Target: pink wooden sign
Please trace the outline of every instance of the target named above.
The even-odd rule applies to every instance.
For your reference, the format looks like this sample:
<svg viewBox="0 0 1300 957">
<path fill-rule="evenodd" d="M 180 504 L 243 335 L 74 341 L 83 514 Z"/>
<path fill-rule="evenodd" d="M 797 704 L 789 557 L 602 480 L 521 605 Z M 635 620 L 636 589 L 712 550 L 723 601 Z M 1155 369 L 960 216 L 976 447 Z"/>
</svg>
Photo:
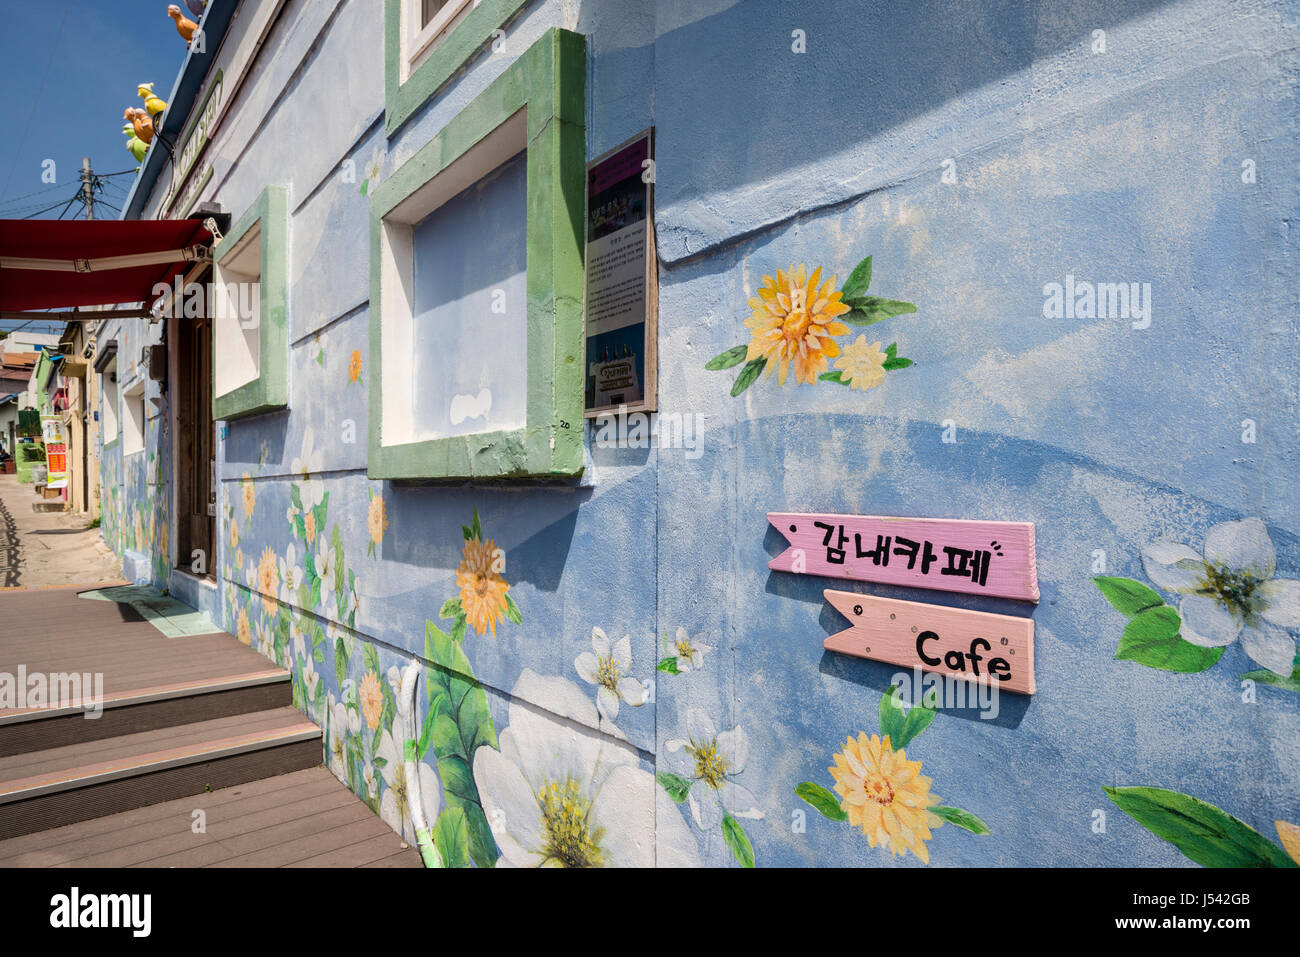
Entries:
<svg viewBox="0 0 1300 957">
<path fill-rule="evenodd" d="M 825 598 L 850 621 L 850 627 L 825 639 L 824 647 L 831 651 L 944 674 L 1018 693 L 1033 694 L 1035 690 L 1033 663 L 1033 623 L 1031 619 L 890 599 L 826 589 Z"/>
<path fill-rule="evenodd" d="M 774 512 L 767 515 L 768 520 L 790 543 L 790 547 L 769 562 L 769 568 L 781 571 L 1036 601 L 1038 597 L 1033 523 Z"/>
</svg>

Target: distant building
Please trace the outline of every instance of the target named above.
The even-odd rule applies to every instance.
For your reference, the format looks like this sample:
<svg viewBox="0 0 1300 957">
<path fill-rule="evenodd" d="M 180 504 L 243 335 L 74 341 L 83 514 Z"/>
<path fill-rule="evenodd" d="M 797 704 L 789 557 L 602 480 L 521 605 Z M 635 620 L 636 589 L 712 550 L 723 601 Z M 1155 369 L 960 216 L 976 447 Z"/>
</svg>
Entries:
<svg viewBox="0 0 1300 957">
<path fill-rule="evenodd" d="M 0 356 L 6 357 L 11 353 L 35 352 L 43 346 L 57 347 L 60 340 L 60 335 L 56 333 L 43 333 L 24 330 L 17 330 L 11 332 L 0 341 Z"/>
</svg>

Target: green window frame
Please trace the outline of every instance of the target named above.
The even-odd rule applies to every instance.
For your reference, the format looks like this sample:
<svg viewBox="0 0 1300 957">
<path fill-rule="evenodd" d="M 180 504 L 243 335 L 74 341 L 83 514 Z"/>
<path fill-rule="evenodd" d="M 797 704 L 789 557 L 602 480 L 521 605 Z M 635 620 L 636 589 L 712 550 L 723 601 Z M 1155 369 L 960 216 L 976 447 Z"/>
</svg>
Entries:
<svg viewBox="0 0 1300 957">
<path fill-rule="evenodd" d="M 385 85 L 386 133 L 390 136 L 423 104 L 442 89 L 453 76 L 493 38 L 493 34 L 517 14 L 528 0 L 480 0 L 437 45 L 426 59 L 410 72 L 406 80 L 402 79 L 408 54 L 402 28 L 403 8 L 410 0 L 385 0 Z"/>
<path fill-rule="evenodd" d="M 218 266 L 233 253 L 254 226 L 260 229 L 259 317 L 258 334 L 258 371 L 254 379 L 220 395 L 216 395 L 216 368 L 220 359 L 215 321 L 213 339 L 213 417 L 218 420 L 231 420 L 288 407 L 288 373 L 287 258 L 288 216 L 287 188 L 280 186 L 268 186 L 234 224 L 213 250 L 213 262 Z"/>
<path fill-rule="evenodd" d="M 368 476 L 378 479 L 495 479 L 578 475 L 583 468 L 583 346 L 586 38 L 552 27 L 432 139 L 370 194 L 370 351 Z M 526 422 L 523 428 L 384 444 L 384 385 L 388 382 L 393 406 L 409 418 L 410 374 L 385 369 L 384 322 L 412 324 L 402 276 L 394 273 L 402 256 L 409 260 L 412 221 L 398 218 L 401 204 L 429 188 L 444 171 L 451 196 L 491 171 L 473 167 L 474 156 L 511 149 L 495 145 L 518 130 L 526 152 Z M 396 361 L 411 359 L 394 332 L 391 345 Z"/>
</svg>

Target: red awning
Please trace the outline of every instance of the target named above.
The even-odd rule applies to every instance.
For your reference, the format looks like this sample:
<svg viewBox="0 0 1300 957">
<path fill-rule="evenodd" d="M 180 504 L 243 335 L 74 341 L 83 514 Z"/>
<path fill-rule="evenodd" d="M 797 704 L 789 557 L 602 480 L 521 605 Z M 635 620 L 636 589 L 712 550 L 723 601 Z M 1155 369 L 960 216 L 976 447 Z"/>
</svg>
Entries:
<svg viewBox="0 0 1300 957">
<path fill-rule="evenodd" d="M 205 258 L 204 248 L 212 237 L 197 219 L 176 220 L 0 220 L 0 310 L 32 310 L 151 301 L 156 283 L 169 283 L 193 261 Z"/>
</svg>

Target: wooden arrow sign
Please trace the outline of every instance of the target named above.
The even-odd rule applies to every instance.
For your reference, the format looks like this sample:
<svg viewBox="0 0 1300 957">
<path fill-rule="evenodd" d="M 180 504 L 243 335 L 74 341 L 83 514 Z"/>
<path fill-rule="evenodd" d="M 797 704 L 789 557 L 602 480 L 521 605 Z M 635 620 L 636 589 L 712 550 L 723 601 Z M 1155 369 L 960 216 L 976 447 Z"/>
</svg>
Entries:
<svg viewBox="0 0 1300 957">
<path fill-rule="evenodd" d="M 824 591 L 825 598 L 850 621 L 850 627 L 825 639 L 826 650 L 957 677 L 1018 693 L 1033 694 L 1035 690 L 1033 663 L 1033 621 L 1029 619 L 831 590 Z"/>
<path fill-rule="evenodd" d="M 772 570 L 1027 600 L 1038 601 L 1033 523 L 796 513 L 768 513 L 767 519 L 789 542 L 791 546 L 768 563 Z"/>
</svg>

